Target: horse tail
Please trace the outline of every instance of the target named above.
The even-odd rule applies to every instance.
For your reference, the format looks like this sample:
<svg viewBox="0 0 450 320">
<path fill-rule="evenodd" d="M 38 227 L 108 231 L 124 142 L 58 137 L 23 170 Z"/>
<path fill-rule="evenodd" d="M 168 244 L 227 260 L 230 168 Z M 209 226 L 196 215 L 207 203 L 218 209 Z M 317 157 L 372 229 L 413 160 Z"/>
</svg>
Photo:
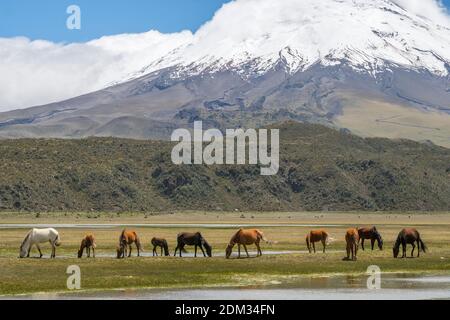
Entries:
<svg viewBox="0 0 450 320">
<path fill-rule="evenodd" d="M 61 245 L 60 236 L 58 232 L 55 239 L 55 246 L 59 247 Z"/>
<path fill-rule="evenodd" d="M 334 240 L 335 242 L 335 239 L 331 237 L 330 236 L 327 232 L 324 232 L 325 239 L 326 243 L 326 245 L 330 245 Z"/>
<path fill-rule="evenodd" d="M 139 238 L 135 232 L 134 235 L 135 233 L 136 244 L 140 251 L 144 251 L 144 250 L 141 243 Z"/>
<path fill-rule="evenodd" d="M 276 242 L 268 240 L 265 236 L 263 232 L 259 230 L 256 230 L 257 233 L 260 238 L 265 242 L 269 244 L 276 244 Z"/>
<path fill-rule="evenodd" d="M 421 248 L 420 249 L 425 253 L 426 253 L 428 248 L 427 247 L 420 237 L 419 235 L 419 243 Z"/>
</svg>

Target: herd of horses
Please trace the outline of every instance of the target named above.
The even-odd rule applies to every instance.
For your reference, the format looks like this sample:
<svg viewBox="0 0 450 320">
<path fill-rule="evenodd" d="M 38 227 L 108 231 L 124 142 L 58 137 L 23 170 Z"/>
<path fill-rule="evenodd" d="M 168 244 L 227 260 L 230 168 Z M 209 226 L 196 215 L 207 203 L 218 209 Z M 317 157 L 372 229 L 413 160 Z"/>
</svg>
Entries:
<svg viewBox="0 0 450 320">
<path fill-rule="evenodd" d="M 347 256 L 343 259 L 356 262 L 359 246 L 365 251 L 364 240 L 370 240 L 372 251 L 377 243 L 379 249 L 383 251 L 383 238 L 375 226 L 371 228 L 352 228 L 347 230 L 345 236 Z M 46 229 L 33 229 L 27 233 L 20 247 L 20 258 L 30 257 L 30 251 L 34 245 L 38 249 L 41 259 L 43 255 L 39 245 L 48 242 L 52 245 L 51 259 L 56 257 L 56 247 L 61 245 L 60 237 L 58 231 L 52 228 Z M 238 258 L 241 258 L 241 246 L 245 250 L 246 256 L 250 257 L 247 246 L 255 245 L 257 249 L 257 257 L 262 256 L 262 251 L 260 245 L 261 241 L 268 243 L 274 243 L 266 239 L 263 232 L 257 229 L 239 229 L 232 237 L 225 251 L 225 258 L 230 259 L 234 247 L 238 245 Z M 412 246 L 411 258 L 417 247 L 417 257 L 420 257 L 420 252 L 426 252 L 427 248 L 424 243 L 419 232 L 412 228 L 405 228 L 398 235 L 393 247 L 393 258 L 398 258 L 402 246 L 402 258 L 407 258 L 407 244 Z M 212 257 L 212 247 L 199 231 L 195 233 L 180 233 L 177 237 L 177 245 L 174 252 L 174 257 L 178 253 L 181 258 L 186 246 L 194 246 L 195 252 L 193 257 L 197 257 L 198 247 L 202 252 L 204 257 Z M 138 258 L 143 248 L 140 239 L 135 231 L 122 230 L 116 251 L 118 259 L 131 257 L 133 244 L 136 248 Z M 326 247 L 334 240 L 326 230 L 314 230 L 306 235 L 306 243 L 309 253 L 316 253 L 315 244 L 321 242 L 323 247 L 323 253 L 326 253 Z M 93 234 L 89 234 L 82 239 L 77 258 L 82 258 L 85 251 L 88 258 L 91 258 L 91 250 L 95 259 L 96 240 Z M 160 249 L 161 255 L 170 256 L 167 239 L 154 238 L 150 241 L 153 248 L 153 256 L 158 256 L 158 249 Z"/>
</svg>

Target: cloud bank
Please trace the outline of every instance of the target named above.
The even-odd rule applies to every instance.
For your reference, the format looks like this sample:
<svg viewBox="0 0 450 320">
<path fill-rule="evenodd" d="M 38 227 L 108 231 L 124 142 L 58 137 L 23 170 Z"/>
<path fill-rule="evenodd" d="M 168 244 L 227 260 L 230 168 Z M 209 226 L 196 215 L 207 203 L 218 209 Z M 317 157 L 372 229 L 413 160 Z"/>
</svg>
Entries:
<svg viewBox="0 0 450 320">
<path fill-rule="evenodd" d="M 259 33 L 258 24 L 272 19 L 266 15 L 279 11 L 295 13 L 296 1 L 276 1 L 254 0 L 237 0 L 223 6 L 215 15 L 213 19 L 193 34 L 189 31 L 170 34 L 163 34 L 157 31 L 151 31 L 139 34 L 126 34 L 105 37 L 85 43 L 63 44 L 40 40 L 32 41 L 26 38 L 0 38 L 0 112 L 56 102 L 104 88 L 114 82 L 124 79 L 179 47 L 198 43 L 211 36 L 214 43 L 232 38 L 239 43 L 240 35 Z M 450 19 L 444 6 L 436 0 L 377 0 L 381 2 L 391 1 L 409 12 L 450 28 Z M 358 2 L 365 2 L 374 0 L 352 0 Z M 245 30 L 239 25 L 244 20 Z M 279 8 L 285 4 L 288 8 Z"/>
</svg>

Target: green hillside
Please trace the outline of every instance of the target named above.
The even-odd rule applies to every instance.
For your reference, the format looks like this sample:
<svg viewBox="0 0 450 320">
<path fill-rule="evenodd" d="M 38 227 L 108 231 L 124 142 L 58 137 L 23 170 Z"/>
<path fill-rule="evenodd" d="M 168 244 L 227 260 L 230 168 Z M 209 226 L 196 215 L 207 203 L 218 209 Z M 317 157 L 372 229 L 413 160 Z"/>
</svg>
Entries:
<svg viewBox="0 0 450 320">
<path fill-rule="evenodd" d="M 111 138 L 93 138 L 82 140 L 0 140 L 0 211 L 139 211 L 160 212 L 191 209 L 214 210 L 345 210 L 429 210 L 450 210 L 450 150 L 429 144 L 422 144 L 410 141 L 395 141 L 384 139 L 365 139 L 321 126 L 295 123 L 286 123 L 281 126 L 280 170 L 278 176 L 262 177 L 257 166 L 174 166 L 170 159 L 172 144 L 168 142 L 127 140 Z"/>
</svg>

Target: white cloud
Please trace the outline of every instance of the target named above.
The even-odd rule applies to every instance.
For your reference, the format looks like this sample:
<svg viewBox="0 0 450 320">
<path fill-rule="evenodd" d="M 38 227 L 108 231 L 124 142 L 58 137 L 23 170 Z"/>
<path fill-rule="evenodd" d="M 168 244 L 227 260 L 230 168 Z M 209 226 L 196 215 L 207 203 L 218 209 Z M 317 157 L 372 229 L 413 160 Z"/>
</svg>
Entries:
<svg viewBox="0 0 450 320">
<path fill-rule="evenodd" d="M 269 51 L 288 42 L 291 30 L 295 31 L 304 44 L 311 44 L 312 56 L 317 54 L 316 43 L 332 46 L 339 38 L 330 36 L 340 22 L 327 24 L 323 22 L 317 33 L 312 32 L 316 27 L 313 19 L 322 12 L 318 9 L 312 13 L 313 7 L 321 7 L 325 9 L 332 5 L 341 11 L 341 2 L 346 2 L 350 6 L 351 2 L 372 4 L 375 0 L 277 0 L 236 0 L 222 7 L 210 22 L 206 24 L 194 35 L 189 31 L 171 34 L 162 34 L 156 31 L 139 34 L 125 34 L 106 37 L 85 43 L 73 44 L 61 44 L 45 41 L 31 41 L 26 38 L 0 38 L 0 111 L 22 108 L 59 101 L 101 89 L 113 82 L 123 79 L 181 46 L 188 46 L 178 57 L 185 55 L 192 59 L 200 59 L 205 53 L 214 53 L 219 56 L 232 55 L 234 51 L 254 50 L 253 54 Z M 381 3 L 391 1 L 404 8 L 411 13 L 422 16 L 438 24 L 450 26 L 450 20 L 443 6 L 437 0 L 376 0 Z M 265 41 L 271 31 L 273 34 L 269 41 Z M 353 31 L 359 29 L 348 23 Z M 299 25 L 309 25 L 301 30 Z"/>
<path fill-rule="evenodd" d="M 59 44 L 41 40 L 31 41 L 26 38 L 0 38 L 0 111 L 44 104 L 58 101 L 90 92 L 103 88 L 110 83 L 121 79 L 136 71 L 183 44 L 190 42 L 193 35 L 188 31 L 172 34 L 162 34 L 156 31 L 151 31 L 143 34 L 126 34 L 106 37 L 85 43 L 69 44 Z"/>
<path fill-rule="evenodd" d="M 448 12 L 442 2 L 438 0 L 390 0 L 410 12 L 419 16 L 421 16 L 440 24 L 450 27 L 450 20 L 448 14 Z"/>
</svg>

